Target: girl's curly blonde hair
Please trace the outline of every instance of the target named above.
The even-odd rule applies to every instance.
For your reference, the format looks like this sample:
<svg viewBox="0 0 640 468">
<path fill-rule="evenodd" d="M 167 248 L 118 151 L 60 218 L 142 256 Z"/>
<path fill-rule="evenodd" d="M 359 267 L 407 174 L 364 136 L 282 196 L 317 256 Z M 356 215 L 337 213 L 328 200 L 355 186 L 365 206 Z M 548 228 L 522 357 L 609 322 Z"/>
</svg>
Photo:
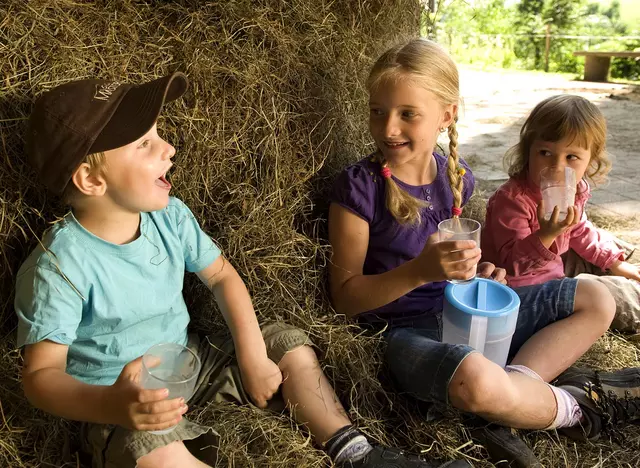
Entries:
<svg viewBox="0 0 640 468">
<path fill-rule="evenodd" d="M 521 178 L 526 177 L 528 172 L 530 150 L 535 140 L 554 142 L 566 139 L 572 143 L 590 150 L 591 156 L 589 167 L 586 173 L 587 177 L 596 184 L 603 182 L 612 167 L 605 148 L 607 127 L 605 119 L 599 108 L 586 99 L 576 95 L 557 95 L 546 99 L 539 103 L 531 112 L 521 129 L 519 143 L 510 148 L 505 154 L 504 163 L 510 177 Z"/>
<path fill-rule="evenodd" d="M 374 64 L 368 77 L 367 84 L 370 93 L 384 82 L 408 79 L 433 93 L 442 105 L 456 105 L 460 102 L 458 69 L 448 53 L 440 46 L 434 42 L 426 39 L 414 39 L 396 46 L 386 51 Z M 400 224 L 420 224 L 420 211 L 429 203 L 414 197 L 399 187 L 392 177 L 386 177 L 386 207 Z M 458 140 L 458 135 L 456 127 L 457 115 L 448 128 L 449 143 L 448 176 L 453 194 L 454 207 L 462 208 L 463 172 L 459 171 Z M 378 152 L 375 157 L 384 169 L 387 163 Z"/>
</svg>

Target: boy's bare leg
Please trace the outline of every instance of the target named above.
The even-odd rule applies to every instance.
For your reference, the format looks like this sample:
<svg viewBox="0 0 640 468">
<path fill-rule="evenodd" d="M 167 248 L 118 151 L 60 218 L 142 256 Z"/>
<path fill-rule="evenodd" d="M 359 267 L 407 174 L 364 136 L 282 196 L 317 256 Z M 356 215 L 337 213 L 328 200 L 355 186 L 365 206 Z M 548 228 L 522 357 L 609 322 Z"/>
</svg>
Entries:
<svg viewBox="0 0 640 468">
<path fill-rule="evenodd" d="M 283 374 L 282 394 L 296 420 L 305 425 L 318 443 L 324 443 L 342 427 L 352 424 L 328 380 L 323 374 L 315 353 L 310 346 L 302 346 L 286 354 L 278 364 Z M 178 467 L 201 468 L 209 466 L 196 459 L 181 442 L 176 442 L 155 450 L 138 461 L 137 468 L 169 468 Z"/>
<path fill-rule="evenodd" d="M 210 468 L 210 466 L 202 462 L 189 452 L 183 442 L 178 441 L 156 449 L 139 459 L 136 468 Z"/>
<path fill-rule="evenodd" d="M 278 364 L 283 373 L 282 394 L 296 420 L 305 425 L 318 443 L 324 443 L 341 428 L 352 424 L 328 380 L 321 369 L 314 350 L 308 346 L 302 346 L 286 354 Z"/>
</svg>

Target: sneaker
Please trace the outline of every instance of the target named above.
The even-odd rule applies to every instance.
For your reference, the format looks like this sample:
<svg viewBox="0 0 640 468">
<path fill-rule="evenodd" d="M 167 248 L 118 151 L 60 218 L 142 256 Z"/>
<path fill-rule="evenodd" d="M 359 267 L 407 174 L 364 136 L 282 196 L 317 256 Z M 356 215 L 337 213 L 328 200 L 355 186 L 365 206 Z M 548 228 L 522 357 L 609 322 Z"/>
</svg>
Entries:
<svg viewBox="0 0 640 468">
<path fill-rule="evenodd" d="M 620 439 L 619 426 L 633 422 L 640 421 L 640 368 L 629 368 L 611 372 L 604 372 L 592 370 L 587 368 L 571 367 L 557 378 L 553 384 L 568 391 L 577 401 L 583 411 L 583 420 L 581 424 L 573 427 L 559 429 L 562 433 L 574 439 L 583 440 L 596 440 L 603 433 L 611 439 Z"/>
<path fill-rule="evenodd" d="M 401 450 L 383 447 L 379 445 L 374 445 L 372 449 L 360 459 L 347 461 L 339 466 L 342 468 L 473 468 L 469 462 L 460 460 L 442 463 L 434 462 L 428 462 L 420 456 L 406 453 Z"/>
<path fill-rule="evenodd" d="M 487 423 L 482 427 L 478 427 L 470 430 L 472 438 L 486 449 L 492 462 L 498 466 L 507 466 L 515 468 L 542 468 L 541 464 L 531 449 L 517 434 L 513 429 L 495 424 Z"/>
<path fill-rule="evenodd" d="M 461 414 L 463 424 L 469 431 L 474 442 L 483 446 L 489 455 L 490 461 L 500 467 L 505 466 L 516 468 L 539 468 L 542 466 L 531 449 L 518 435 L 514 429 L 489 422 L 481 417 L 473 414 L 465 413 Z"/>
</svg>

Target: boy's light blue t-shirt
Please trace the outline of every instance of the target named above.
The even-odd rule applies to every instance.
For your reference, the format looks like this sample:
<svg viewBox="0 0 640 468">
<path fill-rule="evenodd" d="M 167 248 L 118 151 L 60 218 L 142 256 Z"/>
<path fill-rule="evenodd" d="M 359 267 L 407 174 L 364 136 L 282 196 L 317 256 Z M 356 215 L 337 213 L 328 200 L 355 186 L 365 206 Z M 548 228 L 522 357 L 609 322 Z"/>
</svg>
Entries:
<svg viewBox="0 0 640 468">
<path fill-rule="evenodd" d="M 166 342 L 186 344 L 189 315 L 182 294 L 184 273 L 200 271 L 209 265 L 220 255 L 220 251 L 208 235 L 204 233 L 188 207 L 175 197 L 164 210 L 141 214 L 140 237 L 128 244 L 117 245 L 102 240 L 83 228 L 70 212 L 45 234 L 42 244 L 35 249 L 21 267 L 17 278 L 15 306 L 19 320 L 18 347 L 48 340 L 69 346 L 66 372 L 85 383 L 107 385 L 114 383 L 125 364 L 137 358 L 153 345 Z"/>
</svg>

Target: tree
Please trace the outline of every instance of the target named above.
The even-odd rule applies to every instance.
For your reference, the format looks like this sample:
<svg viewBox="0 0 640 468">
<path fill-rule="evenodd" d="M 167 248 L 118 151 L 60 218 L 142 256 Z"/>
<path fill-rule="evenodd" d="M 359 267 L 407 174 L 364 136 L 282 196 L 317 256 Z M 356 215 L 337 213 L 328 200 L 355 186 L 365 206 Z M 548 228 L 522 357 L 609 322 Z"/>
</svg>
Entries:
<svg viewBox="0 0 640 468">
<path fill-rule="evenodd" d="M 640 47 L 640 40 L 624 40 L 620 38 L 607 39 L 596 36 L 621 36 L 629 33 L 629 28 L 621 17 L 621 0 L 614 0 L 606 6 L 593 0 L 518 0 L 507 2 L 500 0 L 438 0 L 439 13 L 432 18 L 439 28 L 432 30 L 436 39 L 448 46 L 451 53 L 459 62 L 483 65 L 509 67 L 517 64 L 520 68 L 543 69 L 545 62 L 545 35 L 548 30 L 551 34 L 549 54 L 549 71 L 572 72 L 582 72 L 582 60 L 573 55 L 573 51 L 600 47 L 609 50 L 633 50 Z M 640 77 L 640 62 L 617 59 L 612 65 L 612 77 Z M 561 37 L 557 36 L 589 36 L 591 39 Z"/>
<path fill-rule="evenodd" d="M 628 28 L 626 24 L 621 21 L 621 6 L 619 0 L 613 0 L 609 8 L 602 12 L 603 15 L 608 18 L 609 22 L 615 33 L 623 35 L 627 34 Z"/>
<path fill-rule="evenodd" d="M 516 55 L 535 69 L 542 69 L 545 64 L 544 54 L 546 37 L 542 36 L 547 32 L 556 35 L 570 34 L 575 33 L 581 22 L 580 19 L 585 16 L 589 8 L 593 10 L 592 6 L 586 7 L 584 0 L 521 0 L 517 7 L 519 18 L 516 24 L 518 33 L 524 35 L 516 44 Z M 557 65 L 559 57 L 562 66 L 556 68 L 560 71 L 574 71 L 577 65 L 577 61 L 568 50 L 575 47 L 575 43 L 557 40 L 552 42 L 550 50 L 551 62 Z"/>
<path fill-rule="evenodd" d="M 542 62 L 542 52 L 544 47 L 544 43 L 542 38 L 535 36 L 542 33 L 544 26 L 543 13 L 545 4 L 545 0 L 521 0 L 517 6 L 518 18 L 515 24 L 517 33 L 522 34 L 523 38 L 516 42 L 515 51 L 516 56 L 520 58 L 526 62 L 533 58 L 533 68 L 541 68 Z"/>
</svg>

